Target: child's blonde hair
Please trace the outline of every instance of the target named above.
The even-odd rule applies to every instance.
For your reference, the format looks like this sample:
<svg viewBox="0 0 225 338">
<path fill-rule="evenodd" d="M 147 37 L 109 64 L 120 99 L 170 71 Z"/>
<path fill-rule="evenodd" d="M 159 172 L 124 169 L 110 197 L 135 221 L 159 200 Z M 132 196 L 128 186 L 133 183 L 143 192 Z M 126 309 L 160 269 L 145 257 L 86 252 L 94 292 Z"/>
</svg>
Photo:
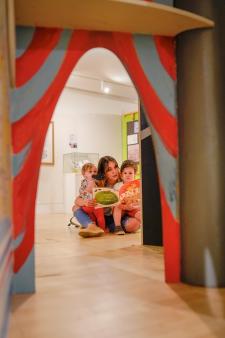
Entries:
<svg viewBox="0 0 225 338">
<path fill-rule="evenodd" d="M 84 175 L 86 171 L 93 168 L 94 167 L 96 167 L 94 164 L 89 162 L 90 163 L 85 163 L 82 167 L 81 171 L 82 175 Z"/>
</svg>

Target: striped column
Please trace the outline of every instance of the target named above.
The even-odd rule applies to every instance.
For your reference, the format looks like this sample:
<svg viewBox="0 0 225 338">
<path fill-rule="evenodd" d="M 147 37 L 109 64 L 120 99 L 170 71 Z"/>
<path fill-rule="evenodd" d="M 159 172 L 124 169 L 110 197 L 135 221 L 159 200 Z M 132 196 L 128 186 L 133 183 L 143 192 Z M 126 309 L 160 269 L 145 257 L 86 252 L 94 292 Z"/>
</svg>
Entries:
<svg viewBox="0 0 225 338">
<path fill-rule="evenodd" d="M 61 68 L 65 60 L 68 45 L 71 35 L 71 31 L 62 31 L 59 29 L 49 29 L 17 28 L 17 36 L 16 83 L 17 87 L 12 93 L 11 100 L 12 104 L 11 109 L 11 114 L 13 150 L 13 196 L 14 208 L 13 216 L 15 231 L 14 247 L 15 251 L 14 280 L 13 291 L 17 293 L 24 292 L 34 292 L 35 288 L 34 253 L 34 221 L 35 203 L 39 170 L 43 145 L 50 120 L 59 96 L 70 73 L 73 67 L 74 63 L 68 68 L 68 64 L 64 66 L 64 74 Z"/>
<path fill-rule="evenodd" d="M 11 171 L 10 155 L 11 151 L 10 146 L 10 138 L 9 109 L 9 85 L 7 56 L 7 43 L 6 20 L 6 1 L 0 1 L 0 337 L 5 338 L 7 335 L 7 330 L 9 315 L 10 295 L 12 275 L 13 254 L 12 249 L 12 235 L 11 212 L 11 179 L 10 175 Z"/>
</svg>

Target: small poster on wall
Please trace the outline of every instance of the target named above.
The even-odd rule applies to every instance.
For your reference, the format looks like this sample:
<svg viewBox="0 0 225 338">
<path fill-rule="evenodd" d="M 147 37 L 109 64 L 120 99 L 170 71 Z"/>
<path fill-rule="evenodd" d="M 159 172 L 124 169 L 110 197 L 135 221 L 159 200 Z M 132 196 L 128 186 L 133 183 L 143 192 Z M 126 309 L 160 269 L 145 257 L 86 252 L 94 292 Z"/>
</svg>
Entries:
<svg viewBox="0 0 225 338">
<path fill-rule="evenodd" d="M 138 135 L 136 134 L 131 134 L 133 135 L 128 135 L 127 138 L 127 144 L 129 145 L 133 144 L 137 144 L 138 142 Z"/>
<path fill-rule="evenodd" d="M 131 160 L 132 160 L 137 163 L 139 162 L 139 144 L 137 143 L 138 144 L 128 145 L 128 159 Z"/>
<path fill-rule="evenodd" d="M 70 134 L 69 137 L 69 146 L 72 148 L 77 148 L 77 138 L 75 134 Z"/>
<path fill-rule="evenodd" d="M 138 134 L 139 130 L 139 121 L 134 121 L 134 133 Z"/>
<path fill-rule="evenodd" d="M 41 164 L 44 165 L 54 165 L 54 123 L 52 122 L 50 122 L 49 127 L 47 132 L 44 146 L 42 155 Z"/>
<path fill-rule="evenodd" d="M 134 121 L 128 121 L 127 124 L 127 159 L 132 160 L 137 163 L 139 163 L 139 142 L 138 137 L 139 129 L 139 125 L 138 121 L 132 120 Z"/>
</svg>

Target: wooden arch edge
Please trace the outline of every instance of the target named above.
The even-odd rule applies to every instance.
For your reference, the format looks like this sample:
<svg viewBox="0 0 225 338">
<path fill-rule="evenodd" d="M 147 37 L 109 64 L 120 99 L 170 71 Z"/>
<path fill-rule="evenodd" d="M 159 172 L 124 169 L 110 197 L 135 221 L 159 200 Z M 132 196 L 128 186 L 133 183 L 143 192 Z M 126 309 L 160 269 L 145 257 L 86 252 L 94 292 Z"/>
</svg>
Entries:
<svg viewBox="0 0 225 338">
<path fill-rule="evenodd" d="M 103 31 L 108 31 L 127 32 L 141 34 L 149 34 L 167 36 L 175 36 L 180 33 L 188 30 L 200 28 L 209 28 L 214 26 L 213 21 L 193 13 L 172 7 L 142 0 L 49 0 L 15 0 L 15 10 L 16 24 L 24 26 L 56 27 L 60 28 L 79 29 Z"/>
</svg>

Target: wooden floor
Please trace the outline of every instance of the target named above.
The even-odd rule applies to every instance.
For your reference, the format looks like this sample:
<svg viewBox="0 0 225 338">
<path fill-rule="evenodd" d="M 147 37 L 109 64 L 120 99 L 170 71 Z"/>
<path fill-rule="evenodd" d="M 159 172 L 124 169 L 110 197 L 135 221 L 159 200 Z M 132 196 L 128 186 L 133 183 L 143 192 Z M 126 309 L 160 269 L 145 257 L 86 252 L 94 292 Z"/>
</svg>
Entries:
<svg viewBox="0 0 225 338">
<path fill-rule="evenodd" d="M 162 248 L 141 246 L 141 233 L 122 236 L 108 235 L 101 238 L 83 239 L 77 235 L 78 230 L 74 227 L 67 229 L 68 216 L 59 214 L 39 217 L 37 221 L 36 242 L 36 251 L 37 293 L 32 295 L 18 295 L 13 297 L 9 334 L 9 338 L 138 338 L 155 338 L 159 337 L 174 338 L 194 338 L 225 337 L 225 289 L 208 289 L 183 285 L 169 285 L 164 283 L 163 262 Z"/>
</svg>

